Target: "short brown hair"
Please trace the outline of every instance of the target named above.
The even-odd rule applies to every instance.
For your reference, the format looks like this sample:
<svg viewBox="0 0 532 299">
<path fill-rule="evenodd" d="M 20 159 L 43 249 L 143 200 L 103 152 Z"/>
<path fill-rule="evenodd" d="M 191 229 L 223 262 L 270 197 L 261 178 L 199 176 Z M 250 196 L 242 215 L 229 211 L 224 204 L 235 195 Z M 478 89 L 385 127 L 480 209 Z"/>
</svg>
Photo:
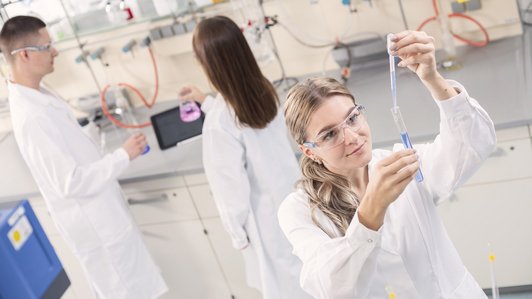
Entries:
<svg viewBox="0 0 532 299">
<path fill-rule="evenodd" d="M 275 89 L 271 83 L 262 73 L 246 40 L 239 27 L 230 19 L 224 16 L 216 16 L 201 21 L 195 29 L 193 37 L 193 48 L 196 56 L 214 87 L 221 93 L 227 103 L 232 106 L 239 122 L 252 128 L 264 128 L 276 117 L 279 106 L 279 100 Z"/>
<path fill-rule="evenodd" d="M 16 16 L 6 21 L 0 32 L 0 48 L 7 60 L 12 62 L 12 57 L 11 52 L 16 49 L 21 47 L 30 46 L 28 43 L 28 38 L 38 34 L 38 31 L 47 26 L 44 22 L 38 18 L 31 16 Z"/>
</svg>

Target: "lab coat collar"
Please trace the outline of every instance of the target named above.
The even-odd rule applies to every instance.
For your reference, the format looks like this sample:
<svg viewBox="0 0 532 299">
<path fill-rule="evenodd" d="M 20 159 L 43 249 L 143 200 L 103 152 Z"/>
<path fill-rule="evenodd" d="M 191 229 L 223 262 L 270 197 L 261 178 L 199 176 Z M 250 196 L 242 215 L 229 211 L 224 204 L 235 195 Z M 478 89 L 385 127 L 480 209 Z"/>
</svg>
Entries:
<svg viewBox="0 0 532 299">
<path fill-rule="evenodd" d="M 29 101 L 29 104 L 39 104 L 43 106 L 51 105 L 57 108 L 64 109 L 64 106 L 60 99 L 49 91 L 42 85 L 40 86 L 40 90 L 36 90 L 23 85 L 8 81 L 8 87 L 9 95 L 16 96 L 17 100 L 18 101 L 22 99 Z"/>
</svg>

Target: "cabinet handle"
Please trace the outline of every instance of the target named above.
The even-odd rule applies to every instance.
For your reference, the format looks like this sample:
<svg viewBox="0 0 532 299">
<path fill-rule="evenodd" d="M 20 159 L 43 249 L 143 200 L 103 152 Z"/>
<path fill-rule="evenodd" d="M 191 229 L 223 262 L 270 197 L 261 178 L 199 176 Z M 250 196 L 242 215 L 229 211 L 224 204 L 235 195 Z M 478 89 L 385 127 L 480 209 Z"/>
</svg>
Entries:
<svg viewBox="0 0 532 299">
<path fill-rule="evenodd" d="M 163 193 L 162 195 L 158 197 L 142 199 L 138 199 L 128 198 L 127 201 L 129 205 L 144 204 L 155 203 L 157 202 L 168 201 L 168 197 L 166 193 Z"/>
</svg>

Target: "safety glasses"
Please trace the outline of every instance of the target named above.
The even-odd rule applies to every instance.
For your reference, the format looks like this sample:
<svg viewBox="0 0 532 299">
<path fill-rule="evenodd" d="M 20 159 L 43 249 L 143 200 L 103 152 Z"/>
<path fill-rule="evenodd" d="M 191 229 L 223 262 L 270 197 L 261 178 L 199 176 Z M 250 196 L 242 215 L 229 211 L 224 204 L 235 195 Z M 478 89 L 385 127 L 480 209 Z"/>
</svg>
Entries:
<svg viewBox="0 0 532 299">
<path fill-rule="evenodd" d="M 19 52 L 24 51 L 35 51 L 37 52 L 50 51 L 50 50 L 53 45 L 52 41 L 48 43 L 43 45 L 29 46 L 13 50 L 10 54 L 13 55 Z"/>
<path fill-rule="evenodd" d="M 307 141 L 303 143 L 304 146 L 310 148 L 314 148 L 318 147 L 324 150 L 331 149 L 339 145 L 345 141 L 345 128 L 349 128 L 351 131 L 356 132 L 360 129 L 363 122 L 362 116 L 362 112 L 364 109 L 364 107 L 360 105 L 356 105 L 355 107 L 349 115 L 344 121 L 337 125 L 327 130 L 320 133 L 316 136 L 314 141 Z"/>
</svg>

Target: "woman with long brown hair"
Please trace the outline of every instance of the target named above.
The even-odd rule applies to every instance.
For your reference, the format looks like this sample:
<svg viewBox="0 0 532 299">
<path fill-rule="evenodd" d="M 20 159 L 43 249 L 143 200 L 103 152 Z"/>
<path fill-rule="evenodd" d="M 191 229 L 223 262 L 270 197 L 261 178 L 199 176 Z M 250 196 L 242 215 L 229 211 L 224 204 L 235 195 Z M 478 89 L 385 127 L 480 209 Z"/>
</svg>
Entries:
<svg viewBox="0 0 532 299">
<path fill-rule="evenodd" d="M 195 87 L 189 86 L 182 89 L 180 93 L 183 100 L 203 101 L 202 108 L 206 115 L 203 130 L 203 161 L 206 175 L 223 224 L 232 239 L 233 247 L 242 251 L 246 267 L 248 284 L 260 290 L 266 299 L 291 299 L 308 298 L 299 285 L 300 260 L 292 254 L 292 248 L 280 229 L 277 219 L 277 210 L 283 199 L 291 192 L 299 174 L 296 157 L 289 143 L 282 113 L 274 87 L 262 73 L 240 29 L 230 18 L 217 16 L 203 20 L 197 26 L 193 35 L 193 47 L 195 55 L 212 85 L 219 93 L 216 97 L 206 96 Z"/>
<path fill-rule="evenodd" d="M 301 286 L 316 298 L 424 298 L 475 299 L 487 297 L 463 264 L 448 236 L 435 207 L 466 181 L 495 148 L 495 133 L 492 121 L 476 100 L 469 97 L 465 88 L 455 81 L 446 80 L 437 72 L 433 39 L 422 32 L 406 31 L 396 34 L 392 54 L 403 59 L 399 65 L 411 69 L 431 93 L 440 111 L 440 133 L 433 143 L 414 146 L 415 150 L 403 148 L 401 144 L 396 145 L 393 151 L 373 150 L 370 129 L 362 107 L 345 87 L 335 80 L 327 78 L 313 78 L 299 84 L 290 90 L 285 106 L 285 115 L 288 128 L 303 153 L 301 167 L 303 175 L 298 190 L 289 195 L 279 209 L 279 219 L 281 227 L 294 248 L 294 252 L 302 261 Z M 426 180 L 420 183 L 412 180 L 421 163 Z"/>
</svg>

